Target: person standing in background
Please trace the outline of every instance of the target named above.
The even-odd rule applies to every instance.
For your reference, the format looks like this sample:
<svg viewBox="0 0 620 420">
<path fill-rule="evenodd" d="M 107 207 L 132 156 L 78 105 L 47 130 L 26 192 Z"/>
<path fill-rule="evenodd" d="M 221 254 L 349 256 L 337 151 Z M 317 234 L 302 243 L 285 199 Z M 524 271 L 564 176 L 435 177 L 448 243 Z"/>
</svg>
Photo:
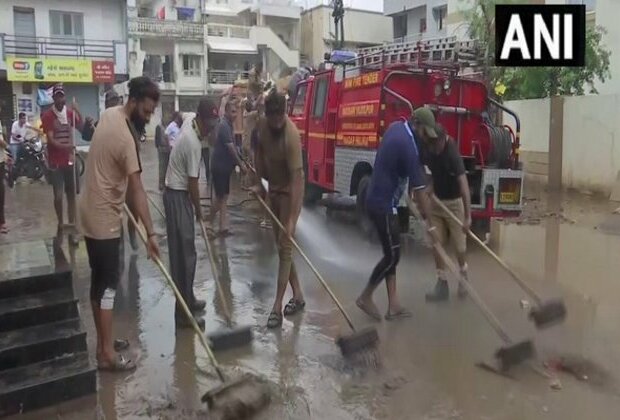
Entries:
<svg viewBox="0 0 620 420">
<path fill-rule="evenodd" d="M 165 135 L 167 136 L 167 141 L 169 145 L 170 149 L 174 148 L 177 138 L 180 132 L 180 128 L 182 125 L 183 121 L 181 113 L 177 111 L 173 115 L 173 119 L 168 125 L 165 131 Z"/>
<path fill-rule="evenodd" d="M 4 209 L 5 207 L 5 183 L 4 181 L 5 177 L 6 151 L 8 145 L 4 138 L 2 126 L 0 122 L 0 234 L 7 234 L 9 230 L 6 224 Z"/>
<path fill-rule="evenodd" d="M 155 132 L 155 144 L 158 152 L 159 188 L 160 191 L 163 191 L 165 187 L 165 179 L 166 173 L 168 166 L 171 149 L 171 147 L 168 140 L 168 136 L 166 136 L 164 128 L 160 122 L 156 127 Z"/>
<path fill-rule="evenodd" d="M 69 224 L 75 226 L 76 218 L 76 176 L 73 158 L 75 147 L 72 136 L 72 128 L 76 128 L 81 133 L 85 127 L 78 110 L 67 108 L 64 89 L 62 85 L 58 84 L 53 87 L 53 106 L 42 115 L 42 123 L 44 131 L 47 137 L 48 161 L 50 172 L 50 179 L 54 193 L 54 206 L 58 223 L 58 235 L 62 234 L 63 222 L 63 188 L 66 195 L 68 207 L 67 211 Z M 71 245 L 77 245 L 77 238 L 70 234 L 69 238 Z"/>
</svg>

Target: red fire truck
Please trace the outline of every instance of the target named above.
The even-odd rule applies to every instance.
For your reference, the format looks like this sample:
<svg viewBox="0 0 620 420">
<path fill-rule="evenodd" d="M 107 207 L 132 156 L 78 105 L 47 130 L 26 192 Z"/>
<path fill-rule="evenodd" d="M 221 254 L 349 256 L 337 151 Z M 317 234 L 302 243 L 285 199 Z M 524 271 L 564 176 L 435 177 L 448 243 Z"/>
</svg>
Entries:
<svg viewBox="0 0 620 420">
<path fill-rule="evenodd" d="M 306 201 L 315 201 L 324 193 L 334 193 L 355 202 L 359 215 L 365 214 L 364 201 L 377 149 L 384 131 L 393 121 L 411 116 L 413 109 L 423 105 L 434 111 L 436 119 L 457 142 L 464 160 L 472 194 L 472 216 L 483 229 L 491 218 L 516 216 L 521 213 L 523 176 L 518 158 L 519 140 L 519 119 L 515 113 L 489 98 L 486 86 L 475 74 L 464 58 L 475 56 L 476 46 L 474 41 L 457 41 L 454 37 L 409 44 L 397 44 L 361 51 L 357 57 L 345 62 L 332 62 L 329 68 L 319 72 L 299 83 L 291 98 L 289 114 L 302 135 L 307 183 Z M 514 120 L 516 130 L 491 123 L 492 117 L 499 112 L 511 116 Z"/>
</svg>

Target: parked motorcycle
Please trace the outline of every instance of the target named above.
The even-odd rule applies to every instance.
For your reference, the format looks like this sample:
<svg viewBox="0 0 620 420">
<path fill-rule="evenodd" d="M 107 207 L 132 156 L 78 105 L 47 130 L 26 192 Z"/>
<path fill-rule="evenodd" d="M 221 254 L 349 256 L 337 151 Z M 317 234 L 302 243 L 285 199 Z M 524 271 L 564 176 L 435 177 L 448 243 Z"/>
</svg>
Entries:
<svg viewBox="0 0 620 420">
<path fill-rule="evenodd" d="M 40 137 L 35 137 L 24 141 L 20 152 L 18 158 L 12 154 L 10 150 L 7 150 L 7 163 L 6 180 L 9 187 L 13 188 L 16 180 L 20 177 L 24 176 L 33 180 L 38 180 L 47 175 L 47 169 L 44 146 Z"/>
</svg>

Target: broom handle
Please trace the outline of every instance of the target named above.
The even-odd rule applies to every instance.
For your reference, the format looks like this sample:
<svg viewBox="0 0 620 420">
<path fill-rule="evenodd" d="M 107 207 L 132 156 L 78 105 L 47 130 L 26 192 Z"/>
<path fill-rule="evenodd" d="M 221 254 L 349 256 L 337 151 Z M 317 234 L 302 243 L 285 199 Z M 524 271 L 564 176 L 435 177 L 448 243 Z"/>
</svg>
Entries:
<svg viewBox="0 0 620 420">
<path fill-rule="evenodd" d="M 225 378 L 221 370 L 217 361 L 195 319 L 175 284 L 168 271 L 163 264 L 160 258 L 154 255 L 153 259 L 163 275 L 166 281 L 173 291 L 183 310 L 190 320 L 191 325 L 198 336 L 202 345 L 203 346 L 221 381 L 225 383 Z M 129 219 L 138 233 L 144 244 L 147 245 L 147 239 L 127 205 L 124 203 L 124 209 Z"/>
<path fill-rule="evenodd" d="M 218 275 L 216 269 L 217 266 L 206 234 L 206 229 L 203 221 L 201 219 L 200 224 L 201 232 L 204 240 L 207 251 L 209 257 L 213 275 L 216 283 L 216 287 L 220 296 L 226 319 L 229 329 L 232 325 L 231 312 L 228 306 L 219 281 Z M 151 197 L 147 194 L 148 200 L 161 216 L 165 221 L 165 215 L 160 208 Z"/>
<path fill-rule="evenodd" d="M 212 249 L 207 236 L 206 228 L 204 222 L 200 220 L 199 224 L 209 258 L 211 266 L 211 270 L 216 284 L 216 288 L 218 292 L 222 305 L 228 326 L 230 329 L 232 326 L 231 312 L 226 301 L 223 290 L 220 283 L 219 276 L 217 272 L 217 265 L 213 253 Z"/>
<path fill-rule="evenodd" d="M 504 342 L 511 345 L 512 341 L 501 323 L 484 303 L 468 281 L 462 279 L 461 283 L 467 290 L 469 294 L 473 299 L 476 305 L 481 311 L 492 327 Z M 433 242 L 433 247 L 445 264 L 456 278 L 461 279 L 461 274 L 452 260 L 448 255 L 443 247 L 439 243 Z M 416 215 L 419 215 L 419 213 L 409 197 L 407 197 L 407 203 L 410 211 Z M 420 220 L 424 220 L 421 217 Z"/>
<path fill-rule="evenodd" d="M 356 331 L 352 321 L 338 299 L 334 294 L 322 276 L 315 267 L 297 243 L 286 230 L 280 221 L 261 197 L 257 194 L 255 194 L 257 199 L 281 230 L 286 233 L 288 238 L 299 253 L 314 273 L 317 278 L 335 303 L 345 318 L 348 324 L 353 331 Z"/>
<path fill-rule="evenodd" d="M 467 231 L 468 236 L 474 240 L 479 245 L 501 266 L 507 271 L 518 285 L 539 305 L 542 303 L 541 299 L 534 291 L 493 251 L 469 229 Z M 439 206 L 446 214 L 460 226 L 463 227 L 462 221 L 452 212 L 433 194 L 432 198 L 435 204 Z"/>
</svg>

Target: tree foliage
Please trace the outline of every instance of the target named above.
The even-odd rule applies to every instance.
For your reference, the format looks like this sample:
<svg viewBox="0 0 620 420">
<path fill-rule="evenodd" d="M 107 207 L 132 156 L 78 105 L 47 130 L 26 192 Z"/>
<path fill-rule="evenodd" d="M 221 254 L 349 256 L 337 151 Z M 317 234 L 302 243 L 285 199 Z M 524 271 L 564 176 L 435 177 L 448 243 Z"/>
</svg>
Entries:
<svg viewBox="0 0 620 420">
<path fill-rule="evenodd" d="M 469 25 L 469 33 L 472 38 L 479 40 L 484 47 L 483 56 L 483 68 L 485 78 L 491 91 L 499 86 L 496 92 L 505 99 L 523 99 L 540 98 L 558 95 L 582 95 L 586 93 L 598 93 L 595 86 L 597 81 L 603 82 L 611 77 L 609 69 L 610 52 L 604 45 L 602 41 L 605 30 L 601 27 L 588 27 L 586 34 L 586 62 L 584 67 L 528 67 L 510 68 L 494 66 L 495 42 L 495 35 L 494 16 L 496 4 L 505 4 L 516 3 L 516 0 L 460 0 L 464 5 L 463 13 L 466 21 Z"/>
</svg>

